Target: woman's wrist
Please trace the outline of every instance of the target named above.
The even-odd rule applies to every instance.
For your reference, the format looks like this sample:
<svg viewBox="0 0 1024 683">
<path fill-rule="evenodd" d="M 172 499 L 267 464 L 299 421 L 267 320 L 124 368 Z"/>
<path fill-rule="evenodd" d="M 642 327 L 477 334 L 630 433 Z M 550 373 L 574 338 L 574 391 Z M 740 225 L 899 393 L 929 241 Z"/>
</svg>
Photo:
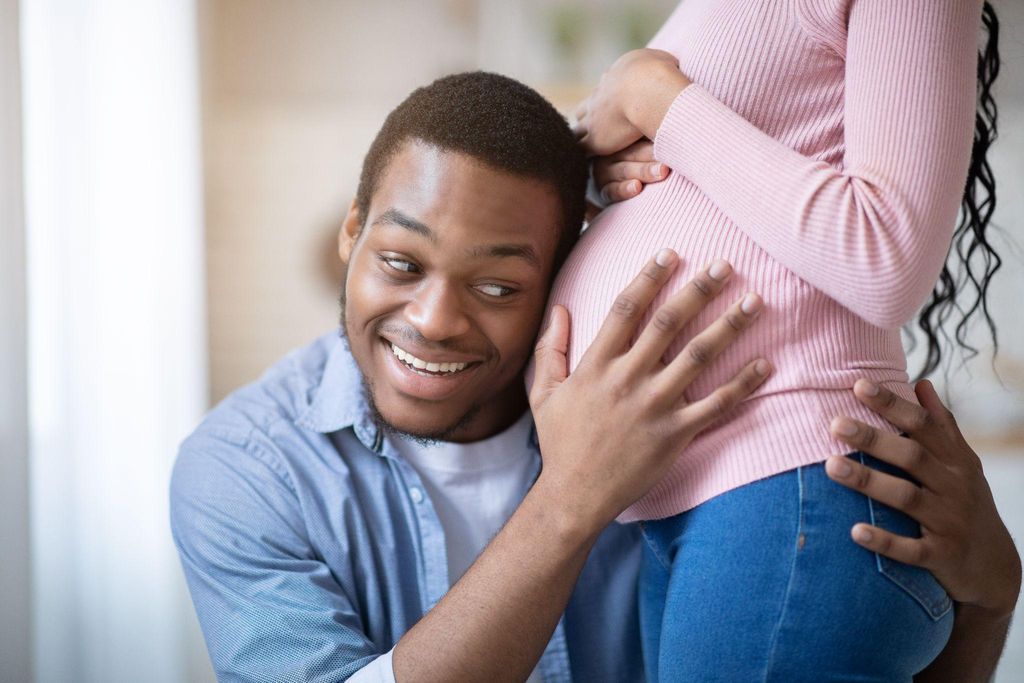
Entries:
<svg viewBox="0 0 1024 683">
<path fill-rule="evenodd" d="M 654 140 L 664 118 L 672 104 L 682 91 L 691 84 L 689 78 L 679 70 L 677 65 L 673 65 L 664 60 L 645 60 L 638 65 L 637 77 L 633 80 L 634 90 L 628 100 L 630 104 L 626 113 L 630 123 L 649 139 Z"/>
</svg>

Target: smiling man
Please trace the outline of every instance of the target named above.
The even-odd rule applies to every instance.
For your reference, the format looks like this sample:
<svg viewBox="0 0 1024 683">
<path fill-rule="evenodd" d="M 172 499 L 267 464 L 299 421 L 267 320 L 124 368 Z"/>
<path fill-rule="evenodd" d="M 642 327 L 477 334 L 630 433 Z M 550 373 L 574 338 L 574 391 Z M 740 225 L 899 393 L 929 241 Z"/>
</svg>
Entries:
<svg viewBox="0 0 1024 683">
<path fill-rule="evenodd" d="M 359 190 L 339 235 L 339 255 L 346 265 L 341 328 L 296 351 L 214 409 L 181 448 L 172 480 L 172 528 L 215 670 L 221 679 L 236 681 L 643 681 L 635 591 L 641 539 L 635 527 L 610 522 L 652 486 L 682 446 L 759 386 L 772 369 L 765 359 L 753 359 L 728 383 L 692 404 L 682 394 L 704 366 L 756 319 L 761 299 L 747 293 L 707 330 L 689 330 L 685 325 L 726 286 L 729 264 L 714 262 L 648 317 L 643 315 L 679 263 L 672 250 L 659 250 L 615 304 L 594 344 L 571 377 L 564 374 L 569 317 L 557 306 L 535 348 L 551 280 L 578 236 L 587 164 L 563 118 L 534 91 L 502 76 L 477 73 L 448 77 L 415 92 L 389 116 L 365 159 Z M 965 521 L 971 539 L 951 543 L 935 565 L 977 602 L 945 656 L 950 667 L 995 663 L 1013 582 L 1013 563 L 990 499 L 966 502 L 950 493 L 942 501 Z M 868 470 L 854 470 L 847 485 L 883 498 L 906 481 Z M 898 423 L 921 415 L 884 393 L 864 401 Z M 929 429 L 932 447 L 950 462 L 970 451 L 948 433 Z M 964 556 L 1004 577 L 994 585 L 962 567 Z M 664 352 L 683 329 L 691 337 L 687 350 L 665 364 Z M 536 376 L 528 402 L 523 371 L 536 348 Z M 873 433 L 863 430 L 850 444 L 867 448 Z M 988 542 L 977 544 L 974 529 L 984 527 Z M 978 657 L 978 641 L 998 644 Z"/>
</svg>

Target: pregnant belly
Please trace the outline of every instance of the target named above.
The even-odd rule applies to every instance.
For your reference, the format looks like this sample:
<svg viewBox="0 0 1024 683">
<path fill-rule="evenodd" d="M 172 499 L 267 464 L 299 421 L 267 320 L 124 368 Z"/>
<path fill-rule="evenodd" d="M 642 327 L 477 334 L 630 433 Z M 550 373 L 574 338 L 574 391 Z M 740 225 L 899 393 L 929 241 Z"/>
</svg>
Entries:
<svg viewBox="0 0 1024 683">
<path fill-rule="evenodd" d="M 576 366 L 595 337 L 615 298 L 636 276 L 660 248 L 669 247 L 681 255 L 679 267 L 652 305 L 640 326 L 641 330 L 655 309 L 711 262 L 721 257 L 731 263 L 736 271 L 725 289 L 682 333 L 666 356 L 674 356 L 689 337 L 712 322 L 746 291 L 753 290 L 765 296 L 767 304 L 775 304 L 750 279 L 751 267 L 764 272 L 764 277 L 777 283 L 786 278 L 783 272 L 698 191 L 665 193 L 664 189 L 649 185 L 637 199 L 615 205 L 604 211 L 584 234 L 557 277 L 552 291 L 551 302 L 566 306 L 571 316 L 571 335 L 569 351 L 570 372 Z M 726 364 L 723 359 L 714 364 L 719 368 Z M 665 204 L 668 199 L 673 200 L 671 208 Z"/>
</svg>

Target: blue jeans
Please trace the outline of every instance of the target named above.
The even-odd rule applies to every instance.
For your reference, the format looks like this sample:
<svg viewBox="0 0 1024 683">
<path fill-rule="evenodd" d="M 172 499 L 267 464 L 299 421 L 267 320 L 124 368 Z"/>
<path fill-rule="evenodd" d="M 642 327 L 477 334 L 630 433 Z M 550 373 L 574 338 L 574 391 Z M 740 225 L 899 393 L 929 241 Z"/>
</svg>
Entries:
<svg viewBox="0 0 1024 683">
<path fill-rule="evenodd" d="M 650 683 L 678 681 L 860 681 L 908 681 L 936 657 L 947 642 L 953 623 L 952 601 L 930 572 L 887 559 L 857 546 L 849 536 L 855 522 L 868 522 L 902 535 L 919 536 L 919 525 L 907 516 L 829 480 L 821 462 L 770 477 L 725 493 L 675 517 L 642 523 L 645 544 L 640 583 L 640 612 L 645 670 Z M 864 453 L 847 456 L 907 478 L 904 473 Z"/>
</svg>

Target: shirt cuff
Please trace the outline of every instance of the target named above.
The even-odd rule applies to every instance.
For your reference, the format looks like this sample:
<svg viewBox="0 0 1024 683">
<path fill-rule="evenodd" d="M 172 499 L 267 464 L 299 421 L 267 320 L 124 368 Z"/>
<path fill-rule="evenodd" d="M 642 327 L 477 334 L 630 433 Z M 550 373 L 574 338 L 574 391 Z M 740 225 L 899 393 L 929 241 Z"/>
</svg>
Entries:
<svg viewBox="0 0 1024 683">
<path fill-rule="evenodd" d="M 665 163 L 673 170 L 685 176 L 690 176 L 693 167 L 700 165 L 696 158 L 703 150 L 694 147 L 702 144 L 705 151 L 712 147 L 715 151 L 711 154 L 727 151 L 719 149 L 720 144 L 728 143 L 728 138 L 723 138 L 720 129 L 728 129 L 731 122 L 722 120 L 738 117 L 704 88 L 692 82 L 679 93 L 668 109 L 655 135 L 654 144 L 654 158 Z M 709 145 L 709 139 L 715 142 Z"/>
<path fill-rule="evenodd" d="M 393 649 L 382 655 L 381 655 L 359 670 L 348 679 L 349 683 L 396 683 L 393 670 L 392 657 L 394 649 Z"/>
</svg>

